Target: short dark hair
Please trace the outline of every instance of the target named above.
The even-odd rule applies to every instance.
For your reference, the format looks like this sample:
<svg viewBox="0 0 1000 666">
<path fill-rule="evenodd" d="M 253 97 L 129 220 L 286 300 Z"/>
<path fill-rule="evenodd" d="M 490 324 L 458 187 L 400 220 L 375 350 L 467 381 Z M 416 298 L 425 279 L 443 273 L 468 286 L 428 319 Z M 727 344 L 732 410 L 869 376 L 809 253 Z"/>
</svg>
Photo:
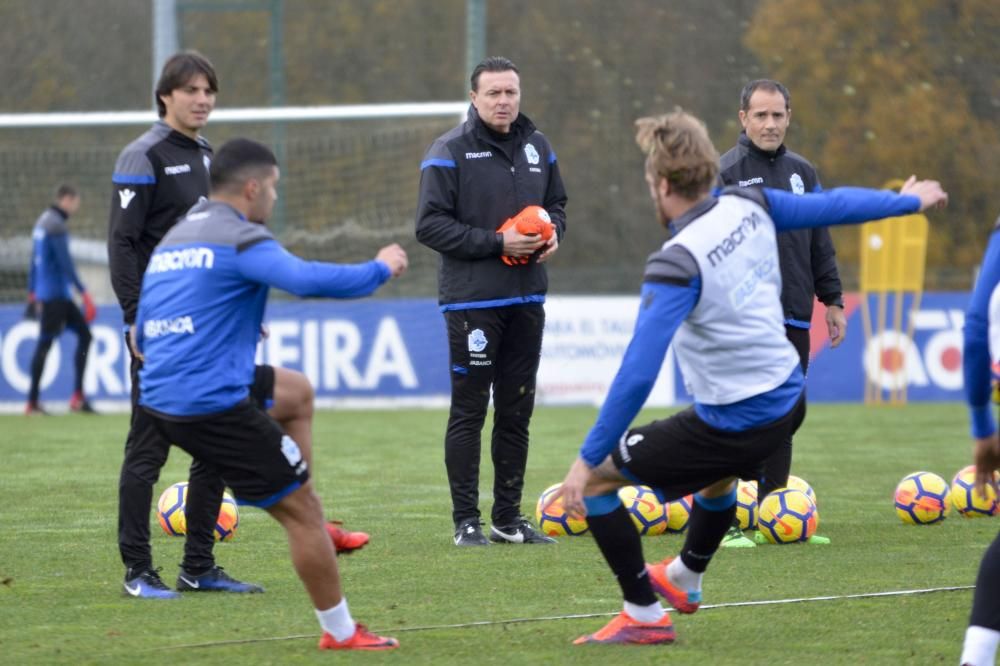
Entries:
<svg viewBox="0 0 1000 666">
<path fill-rule="evenodd" d="M 470 78 L 471 86 L 471 90 L 478 92 L 478 81 L 480 76 L 484 71 L 489 72 L 497 72 L 512 71 L 519 74 L 518 68 L 512 61 L 505 57 L 499 56 L 490 56 L 485 59 L 476 66 L 473 71 Z"/>
<path fill-rule="evenodd" d="M 225 143 L 213 157 L 209 171 L 211 190 L 215 191 L 241 185 L 251 178 L 260 176 L 262 172 L 278 165 L 277 159 L 271 150 L 262 144 L 246 138 L 236 138 Z"/>
<path fill-rule="evenodd" d="M 762 90 L 766 92 L 780 92 L 784 98 L 785 102 L 786 111 L 790 109 L 790 94 L 788 90 L 784 85 L 777 81 L 768 79 L 757 79 L 746 84 L 741 91 L 740 104 L 740 110 L 745 111 L 749 111 L 751 96 L 758 90 Z"/>
<path fill-rule="evenodd" d="M 159 117 L 163 118 L 166 113 L 166 108 L 160 96 L 169 96 L 172 91 L 186 85 L 190 79 L 198 74 L 203 74 L 207 79 L 210 90 L 214 93 L 218 93 L 218 82 L 214 67 L 206 57 L 196 51 L 190 50 L 172 55 L 165 63 L 155 89 L 155 100 Z"/>
<path fill-rule="evenodd" d="M 75 197 L 79 196 L 78 190 L 73 185 L 66 183 L 62 183 L 55 189 L 55 200 L 58 201 L 65 197 Z"/>
</svg>

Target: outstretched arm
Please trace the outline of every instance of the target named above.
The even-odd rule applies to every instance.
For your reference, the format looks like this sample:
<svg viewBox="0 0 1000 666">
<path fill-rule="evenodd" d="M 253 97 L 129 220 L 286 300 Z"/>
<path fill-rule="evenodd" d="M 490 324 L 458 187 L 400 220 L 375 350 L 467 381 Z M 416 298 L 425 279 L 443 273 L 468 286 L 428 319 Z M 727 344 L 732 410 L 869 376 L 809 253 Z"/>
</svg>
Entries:
<svg viewBox="0 0 1000 666">
<path fill-rule="evenodd" d="M 238 264 L 240 272 L 246 278 L 284 290 L 301 297 L 357 298 L 369 295 L 395 274 L 400 274 L 405 267 L 405 253 L 402 254 L 402 265 L 395 259 L 380 255 L 377 259 L 357 264 L 338 264 L 306 261 L 288 252 L 275 240 L 269 239 L 256 243 L 238 254 Z"/>
<path fill-rule="evenodd" d="M 945 205 L 948 197 L 937 181 L 917 181 L 912 175 L 898 194 L 891 191 L 852 187 L 842 187 L 822 192 L 799 195 L 764 187 L 763 192 L 776 227 L 780 231 L 803 228 L 847 224 L 855 224 L 884 218 L 909 214 Z"/>
<path fill-rule="evenodd" d="M 1000 465 L 1000 440 L 990 398 L 991 390 L 991 357 L 989 345 L 991 323 L 990 319 L 991 301 L 999 296 L 997 291 L 1000 286 L 1000 231 L 994 230 L 989 241 L 965 318 L 963 360 L 964 388 L 970 415 L 971 433 L 973 440 L 973 455 L 976 468 L 976 486 L 982 493 L 986 484 L 996 486 L 993 473 Z M 999 326 L 1000 322 L 994 322 L 992 326 Z"/>
</svg>

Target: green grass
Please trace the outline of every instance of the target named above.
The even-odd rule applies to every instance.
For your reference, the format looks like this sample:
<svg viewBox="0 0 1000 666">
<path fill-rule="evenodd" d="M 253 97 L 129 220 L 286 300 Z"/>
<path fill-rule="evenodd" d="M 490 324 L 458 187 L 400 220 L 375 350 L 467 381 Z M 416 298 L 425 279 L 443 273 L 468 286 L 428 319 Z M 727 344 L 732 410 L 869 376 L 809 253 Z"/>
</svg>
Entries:
<svg viewBox="0 0 1000 666">
<path fill-rule="evenodd" d="M 310 663 L 333 659 L 367 663 L 477 664 L 655 662 L 718 664 L 775 663 L 859 664 L 956 663 L 971 603 L 971 591 L 704 610 L 693 616 L 674 616 L 679 642 L 663 648 L 575 647 L 569 643 L 580 634 L 598 629 L 608 617 L 510 623 L 514 619 L 617 612 L 622 605 L 619 590 L 590 537 L 563 539 L 557 546 L 458 549 L 451 545 L 450 503 L 444 471 L 442 439 L 446 416 L 442 411 L 397 410 L 319 413 L 315 422 L 317 483 L 329 513 L 373 534 L 369 548 L 340 560 L 352 614 L 372 628 L 399 636 L 403 647 L 393 654 L 330 655 L 314 649 L 319 630 L 307 597 L 291 569 L 281 528 L 262 511 L 244 509 L 236 541 L 216 547 L 218 562 L 235 575 L 264 585 L 268 593 L 254 596 L 190 595 L 172 602 L 123 598 L 116 540 L 117 481 L 127 420 L 125 416 L 0 417 L 4 466 L 0 482 L 0 663 L 174 664 L 209 663 L 269 664 Z M 948 478 L 971 459 L 964 409 L 960 405 L 922 404 L 901 408 L 815 405 L 796 441 L 794 472 L 810 481 L 818 493 L 822 533 L 834 539 L 832 546 L 771 546 L 718 553 L 705 579 L 706 604 L 862 593 L 972 584 L 982 551 L 997 532 L 997 521 L 950 518 L 936 527 L 905 527 L 896 517 L 890 500 L 896 483 L 907 473 L 926 468 Z M 596 412 L 590 409 L 538 409 L 533 424 L 525 506 L 530 512 L 540 490 L 561 480 Z M 168 583 L 175 579 L 183 541 L 165 535 L 153 521 L 153 551 Z M 679 550 L 680 536 L 644 538 L 647 560 L 662 558 Z M 185 478 L 189 458 L 175 448 L 156 491 Z M 488 517 L 492 475 L 486 445 L 480 506 Z M 179 646 L 225 641 L 248 642 L 185 648 Z M 459 628 L 441 626 L 487 621 L 491 624 Z"/>
</svg>

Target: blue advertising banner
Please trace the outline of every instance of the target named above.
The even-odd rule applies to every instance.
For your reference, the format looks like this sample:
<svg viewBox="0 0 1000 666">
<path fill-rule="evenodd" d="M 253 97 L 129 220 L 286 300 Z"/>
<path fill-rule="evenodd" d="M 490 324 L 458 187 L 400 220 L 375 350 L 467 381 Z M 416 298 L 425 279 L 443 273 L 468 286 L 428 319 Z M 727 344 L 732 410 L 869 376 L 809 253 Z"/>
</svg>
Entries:
<svg viewBox="0 0 1000 666">
<path fill-rule="evenodd" d="M 305 373 L 315 387 L 318 406 L 337 404 L 447 404 L 449 388 L 446 338 L 443 317 L 432 299 L 407 300 L 273 302 L 269 306 L 265 323 L 268 335 L 258 345 L 257 362 L 291 368 Z M 84 394 L 105 408 L 127 409 L 130 389 L 128 352 L 125 346 L 120 310 L 115 306 L 100 307 L 97 319 L 91 325 L 93 338 L 84 379 Z M 23 319 L 23 307 L 0 306 L 0 403 L 6 411 L 23 408 L 30 382 L 30 366 L 38 335 L 39 322 Z M 41 382 L 41 402 L 47 406 L 67 401 L 72 391 L 75 335 L 65 331 L 50 351 Z"/>
<path fill-rule="evenodd" d="M 316 389 L 317 406 L 447 405 L 449 392 L 448 351 L 443 317 L 433 299 L 271 302 L 266 319 L 268 334 L 258 346 L 257 361 L 303 371 Z M 824 320 L 825 308 L 818 304 L 811 327 L 812 357 L 808 375 L 810 401 L 863 401 L 866 378 L 887 391 L 905 386 L 909 401 L 962 399 L 962 329 L 969 293 L 925 293 L 912 317 L 901 326 L 892 324 L 892 312 L 911 308 L 909 298 L 898 309 L 890 298 L 881 309 L 875 296 L 869 299 L 869 317 L 863 317 L 859 295 L 845 296 L 848 327 L 845 342 L 831 349 Z M 631 335 L 638 304 L 636 297 L 550 297 L 538 386 L 538 404 L 601 404 Z M 84 380 L 84 392 L 103 409 L 127 409 L 130 384 L 119 308 L 106 305 L 92 325 L 93 339 Z M 13 412 L 23 408 L 30 381 L 30 365 L 38 334 L 38 322 L 23 319 L 23 306 L 0 306 L 0 411 Z M 57 411 L 71 396 L 75 336 L 66 331 L 51 349 L 41 382 L 43 404 Z M 669 353 L 649 405 L 685 404 L 691 399 Z"/>
</svg>

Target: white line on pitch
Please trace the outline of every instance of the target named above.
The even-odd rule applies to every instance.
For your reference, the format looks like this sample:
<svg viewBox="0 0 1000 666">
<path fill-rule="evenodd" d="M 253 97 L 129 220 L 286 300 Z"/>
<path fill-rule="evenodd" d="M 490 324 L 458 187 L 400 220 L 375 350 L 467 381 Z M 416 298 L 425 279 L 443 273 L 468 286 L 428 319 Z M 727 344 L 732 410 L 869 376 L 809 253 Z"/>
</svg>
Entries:
<svg viewBox="0 0 1000 666">
<path fill-rule="evenodd" d="M 865 593 L 737 602 L 701 605 L 700 610 L 755 606 L 761 606 L 871 598 L 906 596 L 942 592 L 973 590 L 975 586 L 967 585 Z M 375 633 L 397 633 L 466 628 L 536 622 L 603 617 L 616 615 L 618 611 L 608 612 L 535 617 L 531 618 L 518 618 L 503 620 L 488 620 L 451 624 L 402 627 L 389 630 L 379 630 Z M 160 651 L 180 649 L 218 647 L 254 643 L 318 638 L 319 634 L 301 634 L 286 636 L 242 639 L 156 647 L 142 651 Z"/>
</svg>

